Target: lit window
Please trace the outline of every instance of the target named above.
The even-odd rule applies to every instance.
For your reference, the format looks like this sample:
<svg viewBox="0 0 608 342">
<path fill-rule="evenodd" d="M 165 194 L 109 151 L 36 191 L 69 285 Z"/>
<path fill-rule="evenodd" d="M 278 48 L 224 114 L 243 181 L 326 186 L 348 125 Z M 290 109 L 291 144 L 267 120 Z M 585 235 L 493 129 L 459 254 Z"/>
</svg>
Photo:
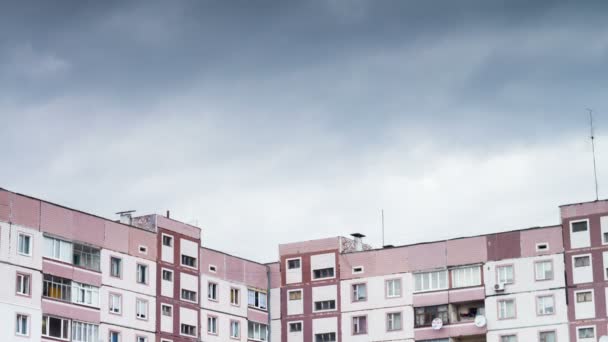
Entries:
<svg viewBox="0 0 608 342">
<path fill-rule="evenodd" d="M 301 300 L 302 298 L 302 290 L 293 290 L 288 292 L 289 294 L 289 299 L 290 301 L 294 301 Z"/>
</svg>

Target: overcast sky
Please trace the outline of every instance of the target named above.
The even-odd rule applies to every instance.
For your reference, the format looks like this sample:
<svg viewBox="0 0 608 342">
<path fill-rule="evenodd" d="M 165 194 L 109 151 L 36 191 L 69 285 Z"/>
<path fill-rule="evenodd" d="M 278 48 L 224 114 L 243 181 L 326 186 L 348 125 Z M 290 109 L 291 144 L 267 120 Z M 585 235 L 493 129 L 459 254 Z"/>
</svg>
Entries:
<svg viewBox="0 0 608 342">
<path fill-rule="evenodd" d="M 0 12 L 0 140 L 2 147 L 0 187 L 111 218 L 119 210 L 136 209 L 139 214 L 173 212 L 171 217 L 203 227 L 203 245 L 263 262 L 276 260 L 277 244 L 361 232 L 372 245 L 381 246 L 380 209 L 386 212 L 386 244 L 403 244 L 559 223 L 558 205 L 595 199 L 586 107 L 595 108 L 600 197 L 608 197 L 608 26 L 606 1 L 587 1 L 565 6 L 556 1 L 390 1 L 330 0 L 326 1 L 216 1 L 116 2 L 94 1 L 1 3 Z"/>
</svg>

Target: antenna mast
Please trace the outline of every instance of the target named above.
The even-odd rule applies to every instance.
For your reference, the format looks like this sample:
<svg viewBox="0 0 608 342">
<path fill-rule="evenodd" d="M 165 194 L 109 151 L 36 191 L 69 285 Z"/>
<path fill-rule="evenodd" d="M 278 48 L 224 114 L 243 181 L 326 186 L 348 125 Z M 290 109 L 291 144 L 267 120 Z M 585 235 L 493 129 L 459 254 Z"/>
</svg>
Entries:
<svg viewBox="0 0 608 342">
<path fill-rule="evenodd" d="M 382 248 L 384 248 L 385 244 L 384 224 L 384 211 L 385 210 L 381 209 L 381 217 L 382 235 Z"/>
<path fill-rule="evenodd" d="M 589 113 L 590 127 L 590 135 L 592 148 L 593 160 L 593 167 L 594 173 L 595 187 L 596 201 L 599 200 L 598 187 L 597 174 L 596 163 L 595 152 L 594 139 L 593 114 L 593 110 L 591 109 L 587 109 Z"/>
</svg>

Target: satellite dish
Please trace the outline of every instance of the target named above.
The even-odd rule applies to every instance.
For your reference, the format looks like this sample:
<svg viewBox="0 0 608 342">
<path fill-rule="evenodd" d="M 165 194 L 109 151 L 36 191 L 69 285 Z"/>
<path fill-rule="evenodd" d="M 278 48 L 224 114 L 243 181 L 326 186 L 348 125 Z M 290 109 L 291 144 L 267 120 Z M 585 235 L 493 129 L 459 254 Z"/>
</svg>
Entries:
<svg viewBox="0 0 608 342">
<path fill-rule="evenodd" d="M 435 330 L 440 330 L 442 328 L 443 324 L 443 322 L 441 318 L 434 318 L 432 322 L 432 329 Z"/>
<path fill-rule="evenodd" d="M 606 335 L 604 335 L 599 338 L 599 342 L 608 342 L 608 336 Z"/>
<path fill-rule="evenodd" d="M 487 321 L 485 317 L 486 316 L 481 315 L 477 315 L 475 318 L 474 322 L 475 326 L 479 327 L 480 328 L 484 327 L 486 325 Z M 608 340 L 606 341 L 601 341 L 604 342 L 608 342 Z"/>
</svg>

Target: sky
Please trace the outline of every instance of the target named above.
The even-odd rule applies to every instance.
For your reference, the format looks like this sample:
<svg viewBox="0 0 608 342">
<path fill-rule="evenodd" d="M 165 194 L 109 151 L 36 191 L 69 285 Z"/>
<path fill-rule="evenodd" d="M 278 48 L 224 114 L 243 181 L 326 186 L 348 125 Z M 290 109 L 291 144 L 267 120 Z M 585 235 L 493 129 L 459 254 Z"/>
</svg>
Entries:
<svg viewBox="0 0 608 342">
<path fill-rule="evenodd" d="M 608 26 L 606 1 L 392 1 L 335 0 L 317 1 L 25 1 L 0 3 L 0 143 L 3 152 L 0 167 L 0 187 L 113 219 L 118 211 L 134 209 L 139 214 L 171 212 L 171 217 L 203 228 L 203 245 L 264 263 L 277 260 L 278 244 L 361 232 L 374 247 L 382 246 L 381 209 L 385 214 L 385 244 L 399 245 L 560 223 L 558 205 L 595 199 L 587 107 L 594 109 L 599 195 L 608 198 Z"/>
</svg>

